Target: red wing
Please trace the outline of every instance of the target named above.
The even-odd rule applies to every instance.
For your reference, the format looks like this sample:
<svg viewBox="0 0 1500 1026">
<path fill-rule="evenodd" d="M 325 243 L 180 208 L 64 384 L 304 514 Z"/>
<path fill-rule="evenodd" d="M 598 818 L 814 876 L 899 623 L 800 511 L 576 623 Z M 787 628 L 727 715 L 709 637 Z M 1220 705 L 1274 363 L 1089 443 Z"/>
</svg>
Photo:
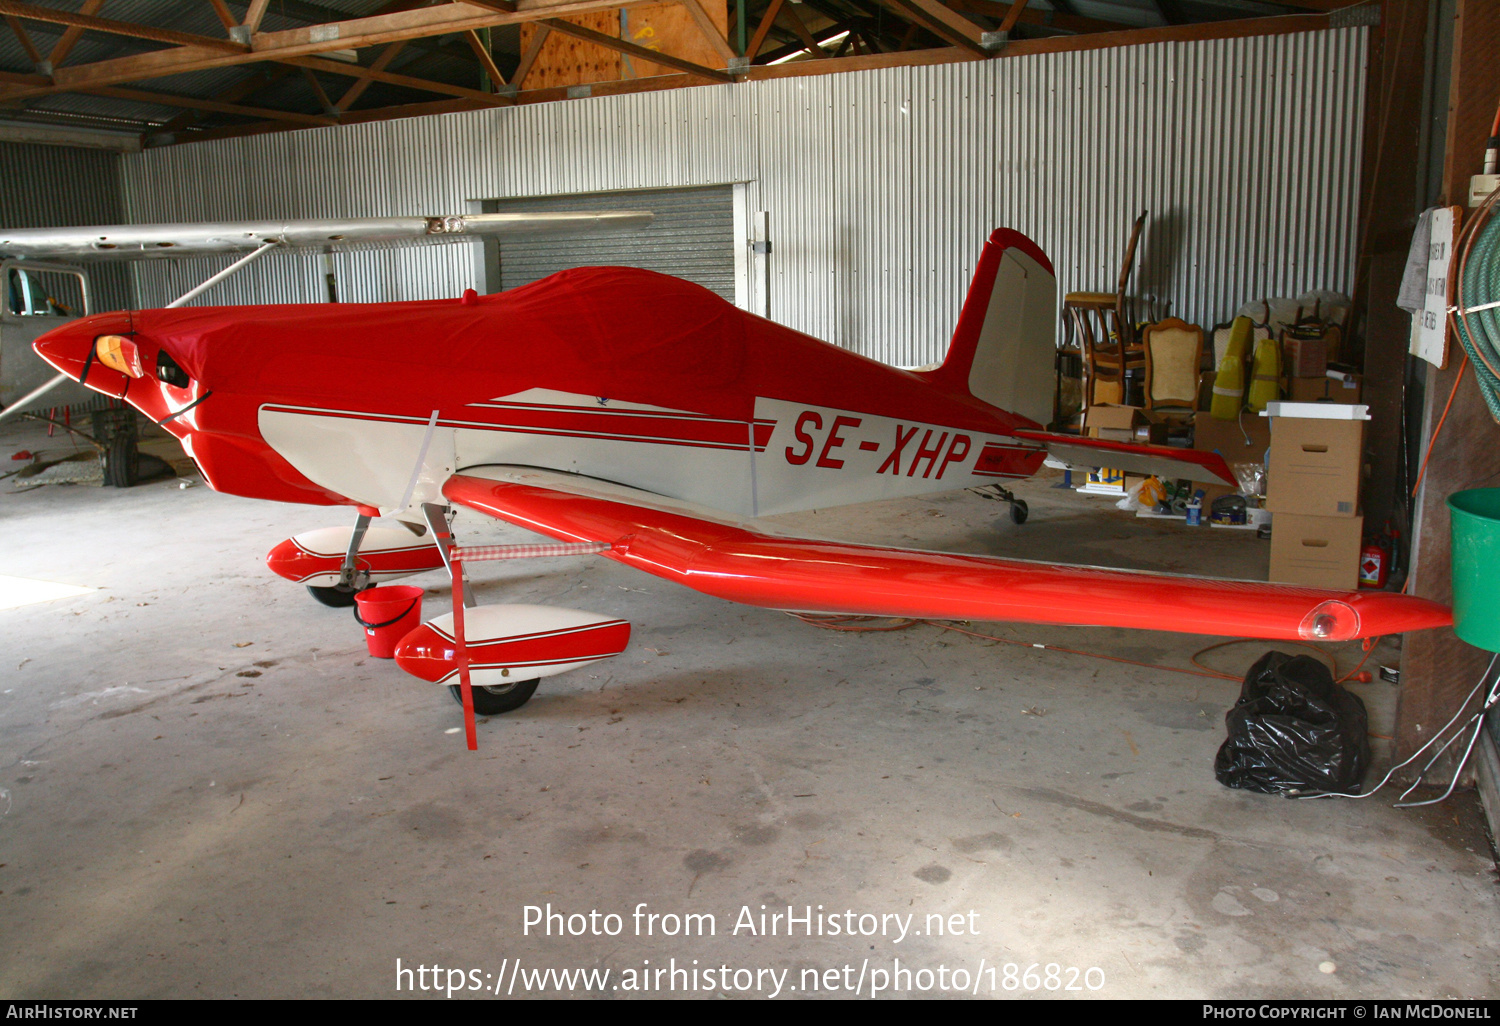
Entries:
<svg viewBox="0 0 1500 1026">
<path fill-rule="evenodd" d="M 1099 625 L 1271 639 L 1344 640 L 1450 625 L 1451 609 L 1427 600 L 1383 592 L 1333 592 L 1292 586 L 1052 564 L 1003 558 L 920 551 L 783 536 L 755 522 L 735 522 L 699 508 L 632 489 L 571 475 L 504 467 L 480 467 L 451 477 L 442 490 L 452 502 L 557 539 L 610 543 L 609 558 L 710 595 L 756 606 L 814 612 L 1072 625 Z"/>
<path fill-rule="evenodd" d="M 1137 474 L 1152 475 L 1167 479 L 1185 479 L 1204 482 L 1239 485 L 1222 456 L 1218 453 L 1026 430 L 1015 430 L 1015 436 L 1043 443 L 1050 454 L 1064 462 L 1077 466 L 1095 467 L 1102 466 Z"/>
</svg>

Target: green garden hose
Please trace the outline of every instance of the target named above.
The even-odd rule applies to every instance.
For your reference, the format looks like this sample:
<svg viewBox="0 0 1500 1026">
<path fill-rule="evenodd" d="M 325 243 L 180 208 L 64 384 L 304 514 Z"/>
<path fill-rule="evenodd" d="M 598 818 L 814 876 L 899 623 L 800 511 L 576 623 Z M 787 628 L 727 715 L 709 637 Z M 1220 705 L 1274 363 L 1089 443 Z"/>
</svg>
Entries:
<svg viewBox="0 0 1500 1026">
<path fill-rule="evenodd" d="M 1473 363 L 1478 383 L 1491 415 L 1500 423 L 1500 305 L 1478 310 L 1474 308 L 1500 302 L 1500 218 L 1492 218 L 1481 230 L 1463 264 L 1456 298 L 1458 308 L 1457 335 Z"/>
</svg>

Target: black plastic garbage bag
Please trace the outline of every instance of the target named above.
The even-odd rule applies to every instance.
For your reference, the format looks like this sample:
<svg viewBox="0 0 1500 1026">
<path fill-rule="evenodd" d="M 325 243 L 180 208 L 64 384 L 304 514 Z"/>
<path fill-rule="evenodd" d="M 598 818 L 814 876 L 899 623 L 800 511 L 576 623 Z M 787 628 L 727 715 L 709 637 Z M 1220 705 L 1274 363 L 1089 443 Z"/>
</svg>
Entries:
<svg viewBox="0 0 1500 1026">
<path fill-rule="evenodd" d="M 1216 778 L 1225 786 L 1267 793 L 1327 791 L 1350 792 L 1358 788 L 1370 761 L 1366 710 L 1361 700 L 1335 683 L 1327 667 L 1314 657 L 1269 651 L 1252 666 L 1244 681 L 1238 702 L 1226 715 L 1228 735 L 1215 761 Z"/>
</svg>

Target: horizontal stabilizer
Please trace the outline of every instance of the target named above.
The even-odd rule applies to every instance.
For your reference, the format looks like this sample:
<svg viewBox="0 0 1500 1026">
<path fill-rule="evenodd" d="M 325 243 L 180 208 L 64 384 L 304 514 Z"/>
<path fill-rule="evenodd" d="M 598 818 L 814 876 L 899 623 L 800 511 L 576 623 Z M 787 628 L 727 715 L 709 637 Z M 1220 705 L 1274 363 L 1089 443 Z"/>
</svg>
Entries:
<svg viewBox="0 0 1500 1026">
<path fill-rule="evenodd" d="M 1378 591 L 1327 591 L 1296 586 L 1056 564 L 1024 560 L 863 545 L 783 535 L 753 521 L 736 520 L 675 500 L 581 476 L 513 467 L 489 466 L 467 469 L 447 480 L 442 492 L 452 502 L 559 540 L 611 543 L 602 556 L 716 597 L 762 607 L 824 613 L 1134 628 L 1265 639 L 1340 641 L 1450 625 L 1451 609 L 1426 599 Z"/>
<path fill-rule="evenodd" d="M 1238 487 L 1238 482 L 1219 453 L 1017 429 L 1015 436 L 1043 443 L 1053 457 L 1074 467 L 1087 468 L 1105 467 L 1142 475 L 1152 475 L 1168 480 L 1183 479 L 1218 484 L 1225 483 Z"/>
</svg>

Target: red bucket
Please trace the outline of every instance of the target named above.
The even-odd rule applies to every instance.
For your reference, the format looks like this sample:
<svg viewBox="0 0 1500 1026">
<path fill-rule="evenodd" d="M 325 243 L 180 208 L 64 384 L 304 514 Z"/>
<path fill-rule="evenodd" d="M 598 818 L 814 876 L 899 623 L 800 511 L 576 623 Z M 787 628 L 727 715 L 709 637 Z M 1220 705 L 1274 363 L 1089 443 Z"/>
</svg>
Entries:
<svg viewBox="0 0 1500 1026">
<path fill-rule="evenodd" d="M 356 594 L 355 619 L 365 630 L 369 654 L 379 658 L 393 658 L 397 644 L 405 635 L 420 626 L 423 589 L 415 586 L 386 586 L 367 589 Z"/>
</svg>

